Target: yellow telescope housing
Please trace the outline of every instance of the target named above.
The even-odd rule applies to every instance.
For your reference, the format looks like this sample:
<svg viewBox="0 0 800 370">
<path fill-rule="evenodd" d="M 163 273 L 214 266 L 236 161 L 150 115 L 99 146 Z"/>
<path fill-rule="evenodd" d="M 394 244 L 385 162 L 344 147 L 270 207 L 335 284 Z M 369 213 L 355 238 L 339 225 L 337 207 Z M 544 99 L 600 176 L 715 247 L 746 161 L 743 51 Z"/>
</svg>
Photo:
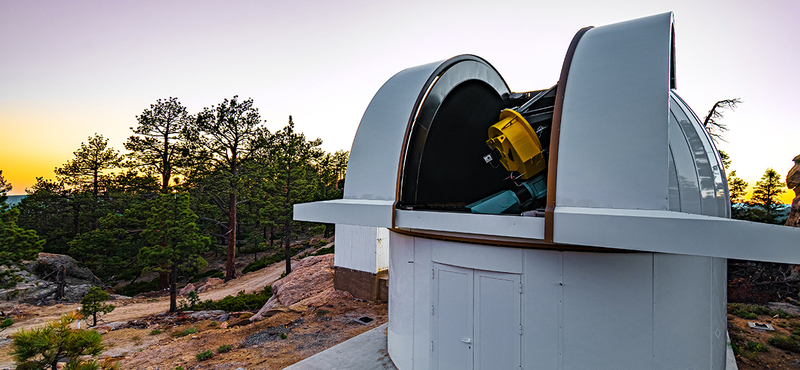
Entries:
<svg viewBox="0 0 800 370">
<path fill-rule="evenodd" d="M 525 119 L 517 111 L 506 109 L 500 113 L 500 121 L 489 128 L 486 144 L 491 148 L 497 149 L 501 155 L 500 161 L 508 171 L 515 171 L 521 174 L 523 179 L 527 179 L 545 169 L 546 165 L 541 144 L 536 133 Z"/>
</svg>

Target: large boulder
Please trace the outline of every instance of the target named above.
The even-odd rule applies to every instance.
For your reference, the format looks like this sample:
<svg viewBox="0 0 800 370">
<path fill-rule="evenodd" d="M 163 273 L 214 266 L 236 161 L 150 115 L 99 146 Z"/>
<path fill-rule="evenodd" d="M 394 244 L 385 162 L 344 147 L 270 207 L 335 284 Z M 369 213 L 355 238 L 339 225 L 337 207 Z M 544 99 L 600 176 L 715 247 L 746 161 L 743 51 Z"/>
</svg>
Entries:
<svg viewBox="0 0 800 370">
<path fill-rule="evenodd" d="M 40 253 L 37 260 L 23 264 L 24 269 L 13 267 L 2 267 L 1 270 L 8 271 L 12 274 L 11 281 L 7 281 L 7 285 L 0 290 L 0 299 L 38 304 L 55 298 L 59 279 L 63 274 L 64 288 L 64 296 L 62 300 L 69 302 L 78 302 L 92 286 L 101 286 L 102 282 L 89 269 L 79 266 L 76 260 L 69 256 L 49 253 Z"/>
<path fill-rule="evenodd" d="M 250 318 L 251 321 L 256 321 L 264 318 L 284 307 L 290 307 L 295 310 L 300 310 L 307 306 L 318 307 L 327 303 L 330 299 L 349 296 L 348 292 L 338 291 L 333 289 L 334 263 L 334 254 L 308 257 L 297 262 L 290 274 L 272 284 L 273 295 L 256 315 Z"/>
<path fill-rule="evenodd" d="M 786 183 L 789 189 L 793 190 L 796 197 L 792 200 L 791 209 L 786 222 L 786 226 L 800 227 L 800 154 L 793 159 L 795 164 L 788 173 L 786 177 Z"/>
<path fill-rule="evenodd" d="M 101 284 L 101 281 L 87 268 L 79 266 L 77 261 L 68 255 L 45 253 L 39 253 L 37 260 L 26 265 L 26 270 L 35 274 L 41 278 L 54 281 L 58 271 L 63 269 L 66 273 L 66 278 L 67 284 Z"/>
</svg>

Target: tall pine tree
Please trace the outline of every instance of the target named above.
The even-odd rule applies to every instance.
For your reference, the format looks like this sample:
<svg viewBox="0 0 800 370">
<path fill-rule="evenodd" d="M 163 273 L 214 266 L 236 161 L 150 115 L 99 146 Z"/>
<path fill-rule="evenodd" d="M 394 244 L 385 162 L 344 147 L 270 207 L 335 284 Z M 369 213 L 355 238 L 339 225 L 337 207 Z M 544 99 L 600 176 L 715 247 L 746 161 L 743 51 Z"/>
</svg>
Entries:
<svg viewBox="0 0 800 370">
<path fill-rule="evenodd" d="M 238 195 L 241 185 L 241 171 L 249 161 L 253 160 L 268 144 L 269 133 L 264 125 L 257 108 L 253 107 L 253 100 L 249 99 L 241 101 L 235 95 L 231 100 L 226 99 L 219 105 L 204 109 L 197 117 L 195 124 L 188 130 L 190 135 L 207 154 L 220 175 L 217 180 L 227 194 L 228 227 L 225 236 L 227 241 L 225 282 L 235 278 L 234 260 L 236 251 L 237 239 L 237 206 L 239 202 Z"/>
<path fill-rule="evenodd" d="M 148 219 L 146 229 L 142 230 L 142 235 L 150 245 L 141 248 L 138 255 L 138 259 L 155 271 L 167 271 L 170 275 L 170 312 L 177 312 L 177 280 L 180 270 L 186 270 L 203 267 L 208 264 L 201 256 L 208 248 L 210 240 L 207 236 L 201 234 L 196 222 L 198 217 L 189 207 L 189 196 L 185 194 L 163 194 L 155 201 Z"/>
</svg>

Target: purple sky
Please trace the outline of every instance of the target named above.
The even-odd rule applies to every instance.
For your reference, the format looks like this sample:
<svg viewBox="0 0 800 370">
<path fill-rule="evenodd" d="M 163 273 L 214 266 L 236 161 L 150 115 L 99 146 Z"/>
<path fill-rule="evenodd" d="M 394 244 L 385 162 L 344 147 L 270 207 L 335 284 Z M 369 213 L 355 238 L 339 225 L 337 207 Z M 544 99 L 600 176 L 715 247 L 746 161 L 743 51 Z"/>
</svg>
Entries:
<svg viewBox="0 0 800 370">
<path fill-rule="evenodd" d="M 297 128 L 311 138 L 322 137 L 325 151 L 349 150 L 360 118 L 374 93 L 393 74 L 405 68 L 468 53 L 479 55 L 494 65 L 515 92 L 547 88 L 556 83 L 567 46 L 577 30 L 588 25 L 598 26 L 668 11 L 675 11 L 678 91 L 702 118 L 717 100 L 740 97 L 745 102 L 734 112 L 727 112 L 724 121 L 731 129 L 720 148 L 730 153 L 737 174 L 753 184 L 769 166 L 785 176 L 800 150 L 800 133 L 795 105 L 800 99 L 800 75 L 796 72 L 800 48 L 794 25 L 800 17 L 800 2 L 795 0 L 758 2 L 642 1 L 520 1 L 406 2 L 346 1 L 0 1 L 0 168 L 14 187 L 12 194 L 23 194 L 37 176 L 53 177 L 52 169 L 63 164 L 87 137 L 97 132 L 110 139 L 111 145 L 120 150 L 139 114 L 158 98 L 177 97 L 194 113 L 236 94 L 243 98 L 252 97 L 271 131 L 282 128 L 292 114 Z"/>
</svg>

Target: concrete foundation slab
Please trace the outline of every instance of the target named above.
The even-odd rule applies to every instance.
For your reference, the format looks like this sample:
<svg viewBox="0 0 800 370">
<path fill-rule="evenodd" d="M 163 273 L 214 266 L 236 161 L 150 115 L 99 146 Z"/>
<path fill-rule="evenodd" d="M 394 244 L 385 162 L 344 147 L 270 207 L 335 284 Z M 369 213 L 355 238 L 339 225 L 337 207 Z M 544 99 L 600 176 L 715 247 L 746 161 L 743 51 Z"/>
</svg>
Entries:
<svg viewBox="0 0 800 370">
<path fill-rule="evenodd" d="M 383 324 L 362 334 L 285 368 L 285 370 L 397 370 L 390 359 L 387 350 L 387 324 Z"/>
</svg>

